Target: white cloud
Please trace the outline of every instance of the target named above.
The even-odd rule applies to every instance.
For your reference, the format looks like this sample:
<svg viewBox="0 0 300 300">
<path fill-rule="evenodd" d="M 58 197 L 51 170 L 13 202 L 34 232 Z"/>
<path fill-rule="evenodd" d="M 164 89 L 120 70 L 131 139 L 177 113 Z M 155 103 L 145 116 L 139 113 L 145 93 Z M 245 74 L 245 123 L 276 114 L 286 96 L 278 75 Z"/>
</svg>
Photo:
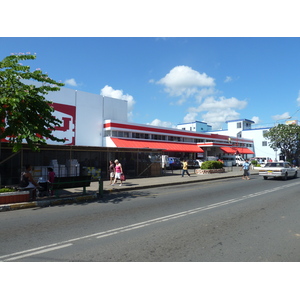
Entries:
<svg viewBox="0 0 300 300">
<path fill-rule="evenodd" d="M 208 87 L 213 87 L 215 84 L 213 78 L 208 76 L 204 73 L 200 73 L 187 66 L 176 66 L 164 77 L 160 79 L 157 83 L 165 86 L 165 91 L 171 96 L 182 96 L 189 97 L 199 92 L 199 88 Z"/>
<path fill-rule="evenodd" d="M 299 107 L 300 105 L 300 91 L 299 91 L 297 100 L 296 100 L 298 104 Z"/>
<path fill-rule="evenodd" d="M 276 121 L 288 119 L 290 118 L 290 114 L 287 112 L 284 113 L 280 115 L 276 115 L 272 116 L 272 119 Z"/>
<path fill-rule="evenodd" d="M 115 90 L 110 86 L 106 85 L 102 90 L 101 88 L 101 93 L 99 93 L 103 96 L 119 99 L 128 101 L 128 117 L 131 118 L 133 113 L 133 107 L 135 103 L 133 96 L 132 96 L 128 94 L 123 94 L 123 90 Z"/>
<path fill-rule="evenodd" d="M 226 83 L 231 82 L 232 81 L 232 77 L 228 76 L 227 75 L 224 81 Z"/>
<path fill-rule="evenodd" d="M 231 98 L 219 97 L 219 99 L 216 99 L 212 96 L 207 98 L 197 107 L 190 107 L 189 112 L 184 118 L 184 122 L 190 122 L 195 121 L 200 119 L 205 122 L 212 126 L 213 129 L 220 129 L 223 123 L 229 120 L 235 119 L 239 118 L 239 113 L 235 110 L 240 110 L 244 109 L 247 105 L 247 101 L 243 100 L 239 100 L 233 97 Z M 199 116 L 199 113 L 203 114 Z"/>
<path fill-rule="evenodd" d="M 258 124 L 262 122 L 259 117 L 255 116 L 253 116 L 251 120 L 255 122 L 255 124 Z"/>
<path fill-rule="evenodd" d="M 183 122 L 186 123 L 190 123 L 196 121 L 196 116 L 197 118 L 198 113 L 194 112 L 191 112 L 189 113 L 184 117 Z"/>
<path fill-rule="evenodd" d="M 64 84 L 65 83 L 67 85 L 74 86 L 78 86 L 78 85 L 75 80 L 76 79 L 73 78 L 65 80 Z"/>
<path fill-rule="evenodd" d="M 157 126 L 160 127 L 171 127 L 175 128 L 177 126 L 175 126 L 170 122 L 162 121 L 158 119 L 153 120 L 151 123 L 147 123 L 147 125 Z"/>
</svg>

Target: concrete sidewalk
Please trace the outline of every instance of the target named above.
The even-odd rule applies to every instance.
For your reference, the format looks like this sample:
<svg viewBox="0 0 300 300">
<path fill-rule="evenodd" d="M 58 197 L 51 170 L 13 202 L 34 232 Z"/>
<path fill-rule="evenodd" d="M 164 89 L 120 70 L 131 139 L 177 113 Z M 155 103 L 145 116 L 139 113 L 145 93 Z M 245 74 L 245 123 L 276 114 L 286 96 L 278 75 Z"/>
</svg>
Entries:
<svg viewBox="0 0 300 300">
<path fill-rule="evenodd" d="M 185 174 L 183 178 L 181 175 L 181 170 L 174 170 L 173 173 L 169 171 L 164 175 L 159 177 L 137 178 L 127 179 L 120 187 L 118 183 L 112 186 L 108 180 L 103 180 L 103 193 L 100 185 L 99 188 L 99 182 L 92 182 L 90 187 L 86 188 L 86 193 L 84 196 L 82 188 L 63 189 L 58 197 L 49 197 L 37 198 L 37 201 L 18 203 L 0 205 L 0 211 L 6 211 L 26 208 L 41 207 L 45 207 L 59 205 L 96 201 L 98 199 L 105 198 L 105 195 L 109 193 L 122 192 L 147 188 L 176 185 L 200 182 L 204 181 L 235 177 L 242 177 L 243 171 L 240 170 L 240 167 L 233 167 L 231 168 L 226 168 L 224 173 L 204 174 L 196 174 L 194 170 L 189 170 L 190 177 Z M 258 170 L 250 170 L 251 175 L 258 174 Z"/>
</svg>

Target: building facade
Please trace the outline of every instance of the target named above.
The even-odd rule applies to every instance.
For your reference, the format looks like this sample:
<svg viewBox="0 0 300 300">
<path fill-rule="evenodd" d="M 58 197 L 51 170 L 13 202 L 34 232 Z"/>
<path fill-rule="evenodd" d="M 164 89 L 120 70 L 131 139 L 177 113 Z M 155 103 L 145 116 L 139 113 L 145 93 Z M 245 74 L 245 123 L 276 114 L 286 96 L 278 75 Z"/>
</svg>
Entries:
<svg viewBox="0 0 300 300">
<path fill-rule="evenodd" d="M 62 126 L 56 129 L 54 135 L 65 140 L 65 143 L 49 141 L 47 147 L 42 147 L 40 152 L 33 152 L 24 145 L 23 151 L 13 154 L 5 139 L 1 141 L 1 184 L 12 184 L 19 180 L 19 175 L 24 164 L 31 164 L 35 169 L 43 170 L 55 162 L 59 175 L 71 176 L 91 172 L 97 174 L 101 173 L 104 179 L 107 175 L 109 160 L 119 159 L 122 163 L 129 176 L 161 176 L 161 169 L 153 166 L 160 164 L 160 156 L 166 155 L 183 159 L 206 159 L 210 157 L 220 158 L 239 153 L 246 155 L 254 155 L 254 143 L 252 139 L 243 137 L 230 136 L 223 133 L 203 132 L 203 129 L 210 129 L 210 126 L 203 122 L 195 122 L 191 124 L 192 130 L 181 123 L 177 129 L 132 123 L 128 122 L 127 101 L 65 88 L 57 92 L 51 92 L 45 98 L 53 103 L 55 117 L 62 121 Z M 77 171 L 71 174 L 70 169 Z M 25 82 L 32 84 L 36 82 Z"/>
</svg>

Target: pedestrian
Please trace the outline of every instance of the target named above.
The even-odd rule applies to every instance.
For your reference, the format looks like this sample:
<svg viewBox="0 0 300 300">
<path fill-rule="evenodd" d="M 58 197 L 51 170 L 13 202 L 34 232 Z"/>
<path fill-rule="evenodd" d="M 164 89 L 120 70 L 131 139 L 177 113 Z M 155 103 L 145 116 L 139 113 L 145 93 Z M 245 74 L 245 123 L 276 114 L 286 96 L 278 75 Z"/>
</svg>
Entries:
<svg viewBox="0 0 300 300">
<path fill-rule="evenodd" d="M 184 174 L 187 173 L 187 174 L 190 178 L 190 175 L 188 171 L 188 164 L 186 160 L 183 160 L 183 166 L 182 173 L 182 177 L 184 177 Z"/>
<path fill-rule="evenodd" d="M 110 181 L 110 185 L 112 185 L 114 180 L 115 174 L 115 165 L 113 161 L 111 159 L 109 162 L 109 171 Z"/>
<path fill-rule="evenodd" d="M 21 173 L 20 185 L 18 185 L 24 189 L 30 189 L 31 199 L 34 200 L 36 199 L 36 190 L 39 186 L 37 182 L 33 179 L 33 177 L 31 173 L 32 168 L 31 165 L 27 164 L 26 166 L 25 164 L 25 171 Z"/>
<path fill-rule="evenodd" d="M 249 173 L 250 167 L 250 163 L 248 159 L 246 159 L 242 166 L 241 170 L 243 170 L 243 174 L 242 179 L 244 179 L 249 180 L 250 178 L 249 179 L 250 171 Z"/>
<path fill-rule="evenodd" d="M 114 181 L 112 185 L 114 185 L 118 179 L 119 179 L 121 183 L 120 182 L 119 186 L 122 186 L 121 174 L 123 174 L 123 171 L 121 163 L 116 159 L 114 162 L 115 162 L 115 177 Z"/>
<path fill-rule="evenodd" d="M 50 190 L 50 194 L 53 195 L 54 191 L 53 193 L 52 184 L 54 183 L 54 179 L 56 175 L 54 171 L 53 172 L 53 168 L 49 167 L 47 168 L 48 172 L 48 181 L 50 188 L 51 192 Z"/>
</svg>

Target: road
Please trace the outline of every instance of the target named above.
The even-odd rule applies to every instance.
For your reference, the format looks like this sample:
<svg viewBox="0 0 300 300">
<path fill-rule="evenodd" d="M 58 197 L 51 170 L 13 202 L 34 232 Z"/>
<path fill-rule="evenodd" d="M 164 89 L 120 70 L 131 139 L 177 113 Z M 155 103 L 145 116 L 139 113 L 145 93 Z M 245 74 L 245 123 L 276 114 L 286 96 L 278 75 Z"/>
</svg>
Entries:
<svg viewBox="0 0 300 300">
<path fill-rule="evenodd" d="M 78 204 L 4 212 L 0 212 L 0 261 L 59 262 L 73 261 L 86 262 L 259 262 L 300 262 L 300 243 L 299 194 L 300 178 L 285 181 L 277 180 L 264 180 L 257 175 L 248 180 L 235 178 L 159 188 L 155 188 L 108 195 L 102 201 L 84 204 Z"/>
</svg>

